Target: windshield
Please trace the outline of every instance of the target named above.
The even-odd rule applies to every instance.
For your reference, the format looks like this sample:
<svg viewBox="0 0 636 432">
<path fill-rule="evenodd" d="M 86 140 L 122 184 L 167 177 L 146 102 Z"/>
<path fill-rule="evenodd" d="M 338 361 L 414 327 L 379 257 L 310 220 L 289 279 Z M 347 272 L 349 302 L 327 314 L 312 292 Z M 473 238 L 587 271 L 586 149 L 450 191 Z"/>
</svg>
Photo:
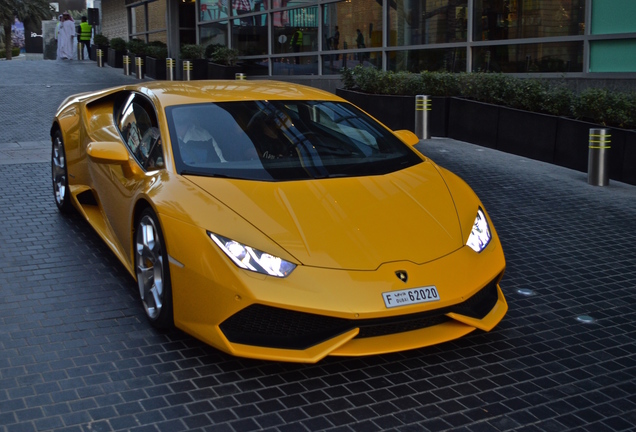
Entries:
<svg viewBox="0 0 636 432">
<path fill-rule="evenodd" d="M 387 174 L 422 162 L 415 152 L 375 121 L 348 103 L 327 101 L 268 101 L 264 100 L 211 103 L 168 107 L 166 111 L 177 171 L 182 174 L 274 181 Z"/>
</svg>

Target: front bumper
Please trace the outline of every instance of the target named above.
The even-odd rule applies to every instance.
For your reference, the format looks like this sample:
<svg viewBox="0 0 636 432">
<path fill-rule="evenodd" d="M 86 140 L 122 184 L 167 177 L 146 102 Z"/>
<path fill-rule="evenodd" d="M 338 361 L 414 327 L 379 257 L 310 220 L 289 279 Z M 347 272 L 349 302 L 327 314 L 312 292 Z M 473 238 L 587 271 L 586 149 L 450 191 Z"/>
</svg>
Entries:
<svg viewBox="0 0 636 432">
<path fill-rule="evenodd" d="M 422 264 L 403 261 L 384 264 L 374 271 L 337 270 L 300 266 L 288 277 L 283 279 L 266 276 L 239 269 L 206 237 L 199 232 L 184 236 L 185 223 L 177 231 L 190 242 L 167 242 L 171 263 L 170 271 L 173 284 L 174 314 L 176 327 L 221 350 L 237 356 L 280 361 L 315 362 L 329 355 L 358 356 L 400 351 L 433 345 L 458 338 L 476 329 L 489 331 L 505 316 L 507 305 L 499 284 L 505 268 L 505 260 L 497 235 L 479 255 L 466 246 L 438 260 Z M 431 285 L 436 287 L 440 297 L 438 302 L 386 308 L 381 293 Z M 398 271 L 408 272 L 408 284 L 395 277 Z M 170 236 L 171 224 L 164 224 Z"/>
<path fill-rule="evenodd" d="M 357 319 L 349 319 L 320 315 L 273 307 L 255 303 L 243 309 L 226 320 L 219 327 L 230 343 L 282 349 L 305 350 L 358 328 L 358 332 L 353 339 L 375 338 L 424 329 L 440 325 L 453 320 L 452 316 L 459 317 L 461 316 L 478 321 L 484 320 L 499 300 L 498 277 L 464 302 L 436 310 L 381 318 Z"/>
</svg>

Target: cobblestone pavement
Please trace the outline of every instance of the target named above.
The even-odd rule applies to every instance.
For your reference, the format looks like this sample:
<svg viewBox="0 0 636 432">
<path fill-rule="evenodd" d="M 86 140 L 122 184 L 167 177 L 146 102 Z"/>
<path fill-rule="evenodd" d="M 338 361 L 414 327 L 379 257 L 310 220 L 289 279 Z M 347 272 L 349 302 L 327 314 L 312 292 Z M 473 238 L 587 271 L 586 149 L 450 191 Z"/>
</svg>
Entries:
<svg viewBox="0 0 636 432">
<path fill-rule="evenodd" d="M 43 152 L 27 158 L 4 159 L 0 172 L 0 431 L 171 431 L 190 430 L 229 431 L 512 431 L 635 431 L 636 417 L 636 187 L 614 182 L 607 187 L 588 186 L 585 174 L 447 139 L 426 140 L 418 147 L 437 162 L 461 175 L 479 193 L 495 224 L 506 252 L 508 267 L 502 285 L 511 309 L 499 326 L 489 333 L 475 332 L 454 342 L 401 353 L 360 358 L 328 358 L 314 366 L 239 359 L 219 352 L 178 331 L 159 333 L 149 326 L 139 305 L 134 281 L 85 221 L 76 216 L 60 216 L 53 201 L 47 152 L 49 123 L 58 102 L 73 91 L 94 89 L 132 80 L 110 69 L 43 61 L 0 65 L 2 100 L 0 122 L 15 117 L 5 134 L 8 143 L 32 143 Z M 57 81 L 56 88 L 38 84 L 40 75 Z M 9 88 L 14 98 L 3 98 Z"/>
</svg>

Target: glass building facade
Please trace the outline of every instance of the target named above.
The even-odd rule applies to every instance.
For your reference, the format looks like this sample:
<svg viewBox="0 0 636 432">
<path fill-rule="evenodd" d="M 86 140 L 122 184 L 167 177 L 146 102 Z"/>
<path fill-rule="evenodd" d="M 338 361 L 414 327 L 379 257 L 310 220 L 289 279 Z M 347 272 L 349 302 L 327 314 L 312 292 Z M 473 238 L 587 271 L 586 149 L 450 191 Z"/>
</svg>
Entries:
<svg viewBox="0 0 636 432">
<path fill-rule="evenodd" d="M 526 73 L 587 74 L 597 72 L 636 72 L 636 0 L 350 0 L 338 1 L 316 0 L 179 0 L 179 22 L 165 26 L 179 25 L 180 43 L 219 44 L 238 49 L 246 72 L 251 75 L 338 75 L 341 68 L 359 65 L 395 71 L 450 71 L 455 72 L 488 71 L 510 73 Z M 154 3 L 164 3 L 172 0 L 131 4 L 129 18 L 136 19 L 134 35 L 147 34 L 149 40 L 160 39 L 164 23 L 154 23 L 149 19 Z M 138 22 L 143 15 L 147 23 Z"/>
</svg>

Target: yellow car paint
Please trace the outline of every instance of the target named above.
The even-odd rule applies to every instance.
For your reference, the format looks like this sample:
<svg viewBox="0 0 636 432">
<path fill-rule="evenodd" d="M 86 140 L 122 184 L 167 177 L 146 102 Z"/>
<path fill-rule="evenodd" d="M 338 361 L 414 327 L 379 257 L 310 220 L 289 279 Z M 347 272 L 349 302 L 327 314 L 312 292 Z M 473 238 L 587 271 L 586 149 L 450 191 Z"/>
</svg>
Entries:
<svg viewBox="0 0 636 432">
<path fill-rule="evenodd" d="M 493 237 L 487 247 L 478 254 L 465 245 L 478 209 L 484 207 L 467 183 L 420 154 L 423 163 L 387 175 L 284 182 L 264 182 L 182 175 L 177 172 L 164 108 L 176 105 L 239 100 L 343 100 L 333 94 L 303 86 L 269 81 L 232 81 L 168 82 L 158 81 L 109 89 L 68 97 L 57 111 L 52 130 L 62 131 L 66 154 L 72 202 L 135 278 L 134 229 L 141 209 L 148 207 L 156 213 L 164 236 L 169 259 L 175 326 L 221 350 L 238 356 L 283 361 L 315 362 L 329 355 L 347 356 L 368 355 L 419 348 L 452 340 L 478 329 L 489 332 L 504 316 L 508 308 L 499 283 L 505 268 L 504 254 L 497 233 L 484 208 Z M 226 320 L 254 304 L 350 321 L 352 327 L 306 349 L 277 348 L 230 341 L 220 327 Z M 113 121 L 114 98 L 129 91 L 144 94 L 154 104 L 164 150 L 164 169 L 144 171 L 130 153 Z M 450 311 L 444 314 L 449 320 L 435 326 L 374 337 L 357 338 L 361 330 L 354 325 L 359 320 L 388 319 L 452 307 L 474 296 L 490 283 L 496 284 L 496 303 L 484 317 L 477 318 Z M 237 268 L 210 238 L 207 231 L 225 236 L 298 265 L 286 279 L 267 276 Z M 389 308 L 384 305 L 382 293 L 434 285 L 439 293 L 439 301 Z M 415 145 L 414 135 L 408 131 L 395 134 L 408 146 Z M 406 272 L 409 280 L 402 282 L 395 272 Z"/>
</svg>

